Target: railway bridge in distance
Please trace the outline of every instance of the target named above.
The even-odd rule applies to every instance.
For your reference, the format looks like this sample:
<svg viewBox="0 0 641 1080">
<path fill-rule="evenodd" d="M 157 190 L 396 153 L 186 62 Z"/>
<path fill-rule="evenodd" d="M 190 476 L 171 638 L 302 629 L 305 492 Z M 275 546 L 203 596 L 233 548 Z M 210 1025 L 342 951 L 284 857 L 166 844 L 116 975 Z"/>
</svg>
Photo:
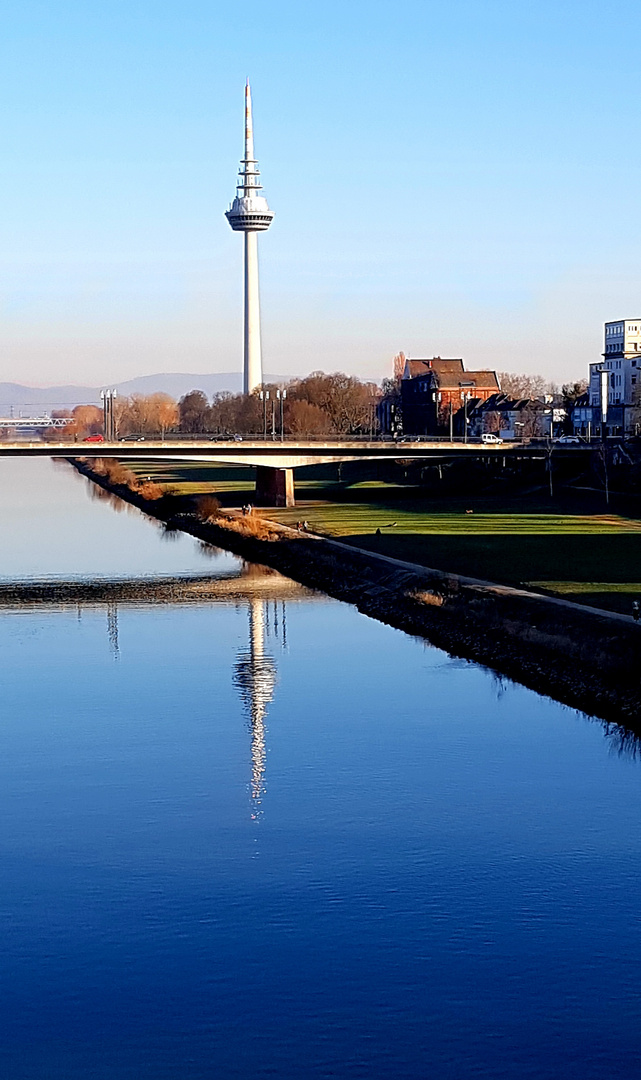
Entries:
<svg viewBox="0 0 641 1080">
<path fill-rule="evenodd" d="M 145 439 L 94 442 L 58 441 L 0 441 L 0 457 L 110 458 L 125 462 L 195 461 L 256 467 L 256 505 L 291 506 L 295 504 L 294 470 L 301 467 L 353 461 L 400 460 L 408 461 L 421 460 L 436 462 L 475 458 L 546 459 L 553 450 L 554 457 L 575 458 L 590 451 L 589 444 L 549 446 L 518 442 L 490 443 L 424 439 L 409 441 L 378 439 L 300 439 L 288 437 L 283 440 L 248 438 L 227 439 L 199 437 L 187 439 Z"/>
</svg>

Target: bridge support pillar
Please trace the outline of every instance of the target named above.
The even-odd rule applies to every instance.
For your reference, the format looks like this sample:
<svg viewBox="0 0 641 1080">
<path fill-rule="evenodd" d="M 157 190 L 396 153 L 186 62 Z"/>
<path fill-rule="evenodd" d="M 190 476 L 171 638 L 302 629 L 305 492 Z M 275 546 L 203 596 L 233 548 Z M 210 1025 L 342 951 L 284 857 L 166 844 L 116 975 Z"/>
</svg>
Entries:
<svg viewBox="0 0 641 1080">
<path fill-rule="evenodd" d="M 256 466 L 256 506 L 294 507 L 295 502 L 293 468 L 278 468 L 267 466 Z"/>
</svg>

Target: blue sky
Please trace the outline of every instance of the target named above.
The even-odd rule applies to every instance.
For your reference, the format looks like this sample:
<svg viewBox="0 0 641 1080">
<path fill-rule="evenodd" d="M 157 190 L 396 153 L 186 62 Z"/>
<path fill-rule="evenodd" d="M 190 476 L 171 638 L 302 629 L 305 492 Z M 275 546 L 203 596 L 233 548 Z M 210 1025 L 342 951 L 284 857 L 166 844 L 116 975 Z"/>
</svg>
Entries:
<svg viewBox="0 0 641 1080">
<path fill-rule="evenodd" d="M 641 13 L 633 3 L 543 2 L 534 5 L 472 0 L 408 2 L 218 3 L 184 0 L 36 3 L 4 4 L 0 73 L 4 120 L 0 169 L 0 381 L 102 383 L 157 371 L 228 371 L 241 366 L 242 245 L 224 220 L 242 147 L 243 83 L 249 74 L 254 94 L 256 146 L 268 198 L 277 215 L 269 233 L 260 239 L 264 361 L 267 370 L 290 375 L 320 368 L 382 378 L 399 348 L 412 355 L 463 355 L 469 365 L 538 372 L 559 380 L 581 375 L 600 352 L 604 320 L 640 315 L 641 165 L 639 52 Z"/>
</svg>

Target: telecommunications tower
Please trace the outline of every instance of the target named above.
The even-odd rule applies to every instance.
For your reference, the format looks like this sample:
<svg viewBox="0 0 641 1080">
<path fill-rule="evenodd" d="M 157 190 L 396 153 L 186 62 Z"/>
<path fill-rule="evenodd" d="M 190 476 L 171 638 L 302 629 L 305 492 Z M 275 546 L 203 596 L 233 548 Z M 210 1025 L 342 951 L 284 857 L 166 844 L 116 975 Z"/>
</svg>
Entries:
<svg viewBox="0 0 641 1080">
<path fill-rule="evenodd" d="M 261 385 L 263 380 L 261 352 L 257 233 L 268 229 L 274 216 L 261 192 L 260 175 L 257 162 L 254 155 L 251 92 L 248 80 L 245 89 L 245 152 L 240 164 L 237 194 L 226 215 L 232 230 L 244 232 L 244 393 L 248 394 Z"/>
</svg>

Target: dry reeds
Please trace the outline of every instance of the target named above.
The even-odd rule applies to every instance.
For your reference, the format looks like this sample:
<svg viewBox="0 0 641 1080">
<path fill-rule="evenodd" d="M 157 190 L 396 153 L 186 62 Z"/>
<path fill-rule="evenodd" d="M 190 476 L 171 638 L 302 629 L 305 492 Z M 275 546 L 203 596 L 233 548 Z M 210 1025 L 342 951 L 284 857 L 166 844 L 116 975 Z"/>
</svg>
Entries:
<svg viewBox="0 0 641 1080">
<path fill-rule="evenodd" d="M 91 470 L 98 475 L 103 477 L 112 484 L 120 486 L 125 486 L 145 499 L 151 501 L 159 500 L 164 494 L 162 487 L 153 481 L 148 480 L 140 481 L 133 472 L 117 460 L 111 459 L 98 458 L 90 466 Z"/>
<path fill-rule="evenodd" d="M 219 500 L 213 494 L 206 494 L 197 497 L 196 504 L 196 511 L 199 517 L 204 521 L 208 521 L 219 516 L 220 506 Z"/>
</svg>

